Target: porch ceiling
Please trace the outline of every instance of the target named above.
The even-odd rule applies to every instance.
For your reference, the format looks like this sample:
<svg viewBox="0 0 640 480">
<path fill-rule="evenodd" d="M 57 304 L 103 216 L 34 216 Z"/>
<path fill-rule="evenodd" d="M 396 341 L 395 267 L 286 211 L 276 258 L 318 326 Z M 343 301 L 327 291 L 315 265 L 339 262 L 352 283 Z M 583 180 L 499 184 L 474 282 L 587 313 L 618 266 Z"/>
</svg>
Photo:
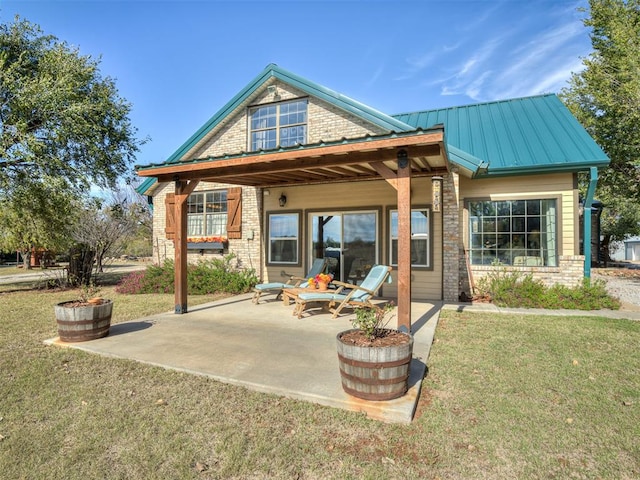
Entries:
<svg viewBox="0 0 640 480">
<path fill-rule="evenodd" d="M 409 135 L 393 135 L 382 138 L 369 137 L 357 140 L 345 140 L 331 144 L 295 147 L 274 151 L 187 160 L 146 167 L 138 167 L 138 175 L 156 178 L 160 182 L 197 179 L 204 181 L 263 187 L 284 186 L 369 180 L 395 177 L 397 173 L 397 158 L 399 150 L 405 150 L 410 161 L 413 177 L 440 175 L 449 169 L 441 128 L 436 130 L 413 132 Z"/>
</svg>

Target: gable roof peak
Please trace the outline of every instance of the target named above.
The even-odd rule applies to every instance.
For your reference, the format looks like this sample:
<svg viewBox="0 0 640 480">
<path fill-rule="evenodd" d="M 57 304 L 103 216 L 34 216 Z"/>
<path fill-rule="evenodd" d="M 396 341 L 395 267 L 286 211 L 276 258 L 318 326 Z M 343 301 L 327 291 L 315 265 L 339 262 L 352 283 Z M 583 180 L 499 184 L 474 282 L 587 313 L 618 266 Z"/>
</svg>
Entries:
<svg viewBox="0 0 640 480">
<path fill-rule="evenodd" d="M 258 91 L 263 88 L 275 78 L 304 92 L 310 96 L 323 100 L 342 110 L 354 115 L 387 131 L 412 131 L 413 127 L 397 119 L 330 89 L 304 78 L 281 67 L 274 63 L 269 63 L 264 70 L 241 90 L 182 145 L 169 158 L 166 163 L 174 163 L 179 161 L 192 149 L 196 146 L 241 105 L 252 97 Z"/>
</svg>

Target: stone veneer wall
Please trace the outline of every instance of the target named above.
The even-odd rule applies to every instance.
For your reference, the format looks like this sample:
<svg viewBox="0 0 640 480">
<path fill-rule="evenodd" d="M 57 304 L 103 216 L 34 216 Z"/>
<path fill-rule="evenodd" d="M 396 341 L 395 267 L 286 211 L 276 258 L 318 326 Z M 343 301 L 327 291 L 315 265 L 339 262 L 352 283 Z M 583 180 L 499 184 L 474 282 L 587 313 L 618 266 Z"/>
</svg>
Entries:
<svg viewBox="0 0 640 480">
<path fill-rule="evenodd" d="M 261 220 L 260 216 L 262 196 L 261 189 L 250 187 L 242 187 L 242 239 L 229 239 L 228 248 L 222 254 L 214 250 L 206 250 L 188 249 L 187 262 L 192 263 L 213 258 L 221 258 L 224 254 L 235 253 L 238 266 L 245 268 L 254 268 L 259 275 L 262 260 L 261 235 Z M 153 262 L 160 265 L 167 259 L 175 259 L 175 249 L 173 240 L 166 239 L 165 228 L 166 217 L 164 199 L 167 193 L 173 192 L 173 183 L 168 183 L 154 199 L 153 239 Z M 226 188 L 226 185 L 201 182 L 195 192 Z"/>
<path fill-rule="evenodd" d="M 479 265 L 471 267 L 475 284 L 482 278 L 494 271 L 520 272 L 526 275 L 531 274 L 534 278 L 542 281 L 545 285 L 550 286 L 557 284 L 562 284 L 568 287 L 573 287 L 580 283 L 584 277 L 584 255 L 576 255 L 572 256 L 559 256 L 559 267 L 542 267 L 484 266 Z"/>
<path fill-rule="evenodd" d="M 443 243 L 442 247 L 443 257 L 443 300 L 449 302 L 456 302 L 459 300 L 460 276 L 460 260 L 461 240 L 459 193 L 459 173 L 451 172 L 443 176 L 443 183 L 442 190 L 443 194 L 442 203 L 443 229 Z"/>
</svg>

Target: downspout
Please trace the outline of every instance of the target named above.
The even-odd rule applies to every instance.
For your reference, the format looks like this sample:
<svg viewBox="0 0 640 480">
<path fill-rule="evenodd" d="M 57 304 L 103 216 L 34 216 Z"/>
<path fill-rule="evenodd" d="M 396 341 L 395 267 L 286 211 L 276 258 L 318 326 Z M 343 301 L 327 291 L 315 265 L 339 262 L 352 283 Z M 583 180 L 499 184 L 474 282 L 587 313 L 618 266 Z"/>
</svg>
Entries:
<svg viewBox="0 0 640 480">
<path fill-rule="evenodd" d="M 583 209 L 583 252 L 585 257 L 584 266 L 584 278 L 591 278 L 591 236 L 592 230 L 591 226 L 592 208 L 593 201 L 598 178 L 597 167 L 590 167 L 590 176 L 589 183 Z"/>
</svg>

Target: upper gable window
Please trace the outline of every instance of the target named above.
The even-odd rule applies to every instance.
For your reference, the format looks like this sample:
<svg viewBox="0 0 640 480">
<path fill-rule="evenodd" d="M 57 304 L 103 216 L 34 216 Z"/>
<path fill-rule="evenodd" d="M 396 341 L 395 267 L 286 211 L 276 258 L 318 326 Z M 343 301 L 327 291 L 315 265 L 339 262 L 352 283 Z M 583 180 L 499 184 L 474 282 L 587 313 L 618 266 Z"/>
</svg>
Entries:
<svg viewBox="0 0 640 480">
<path fill-rule="evenodd" d="M 307 100 L 305 99 L 250 108 L 250 151 L 274 149 L 279 146 L 285 147 L 306 143 L 307 121 Z"/>
</svg>

